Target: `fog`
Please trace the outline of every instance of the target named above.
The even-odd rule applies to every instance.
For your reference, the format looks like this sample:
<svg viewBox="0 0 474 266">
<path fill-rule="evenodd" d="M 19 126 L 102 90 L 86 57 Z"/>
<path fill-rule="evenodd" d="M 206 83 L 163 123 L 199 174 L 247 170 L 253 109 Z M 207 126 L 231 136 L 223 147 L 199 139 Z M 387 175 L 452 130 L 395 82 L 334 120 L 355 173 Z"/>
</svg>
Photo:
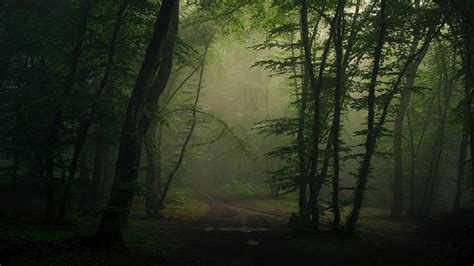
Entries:
<svg viewBox="0 0 474 266">
<path fill-rule="evenodd" d="M 473 260 L 474 183 L 473 48 L 473 2 L 468 0 L 437 1 L 341 0 L 310 1 L 242 0 L 139 0 L 71 0 L 23 1 L 7 0 L 0 3 L 0 265 L 383 265 L 471 265 Z"/>
</svg>

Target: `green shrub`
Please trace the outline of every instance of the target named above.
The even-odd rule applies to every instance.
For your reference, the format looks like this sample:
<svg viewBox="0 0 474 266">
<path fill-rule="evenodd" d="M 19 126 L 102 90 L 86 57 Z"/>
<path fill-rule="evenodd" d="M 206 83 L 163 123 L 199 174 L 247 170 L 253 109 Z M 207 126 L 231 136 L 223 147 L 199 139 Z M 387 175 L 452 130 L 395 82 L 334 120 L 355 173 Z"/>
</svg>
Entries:
<svg viewBox="0 0 474 266">
<path fill-rule="evenodd" d="M 232 180 L 232 181 L 220 187 L 220 190 L 233 194 L 246 195 L 266 195 L 270 194 L 270 190 L 268 186 L 266 184 L 260 183 L 253 183 L 243 182 L 236 180 Z"/>
</svg>

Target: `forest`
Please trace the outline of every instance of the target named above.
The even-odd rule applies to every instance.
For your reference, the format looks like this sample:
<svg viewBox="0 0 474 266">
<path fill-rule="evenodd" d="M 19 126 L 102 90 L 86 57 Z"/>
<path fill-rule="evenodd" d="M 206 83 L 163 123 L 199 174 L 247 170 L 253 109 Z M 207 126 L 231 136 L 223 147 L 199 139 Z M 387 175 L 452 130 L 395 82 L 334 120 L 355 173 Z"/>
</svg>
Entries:
<svg viewBox="0 0 474 266">
<path fill-rule="evenodd" d="M 474 1 L 466 0 L 0 0 L 0 266 L 7 265 L 472 265 L 474 261 L 474 102 Z"/>
</svg>

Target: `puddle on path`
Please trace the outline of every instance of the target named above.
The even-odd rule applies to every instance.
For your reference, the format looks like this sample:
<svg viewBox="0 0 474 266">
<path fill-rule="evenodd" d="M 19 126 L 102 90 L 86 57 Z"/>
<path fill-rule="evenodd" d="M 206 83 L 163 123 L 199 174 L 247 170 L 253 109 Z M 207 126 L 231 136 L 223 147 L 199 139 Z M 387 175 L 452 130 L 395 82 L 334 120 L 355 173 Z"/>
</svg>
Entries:
<svg viewBox="0 0 474 266">
<path fill-rule="evenodd" d="M 203 227 L 198 228 L 194 228 L 197 229 L 204 230 L 209 232 L 210 231 L 217 231 L 236 232 L 242 232 L 246 233 L 255 232 L 268 232 L 272 230 L 270 228 L 260 227 L 216 227 L 208 226 L 208 227 L 201 228 Z"/>
</svg>

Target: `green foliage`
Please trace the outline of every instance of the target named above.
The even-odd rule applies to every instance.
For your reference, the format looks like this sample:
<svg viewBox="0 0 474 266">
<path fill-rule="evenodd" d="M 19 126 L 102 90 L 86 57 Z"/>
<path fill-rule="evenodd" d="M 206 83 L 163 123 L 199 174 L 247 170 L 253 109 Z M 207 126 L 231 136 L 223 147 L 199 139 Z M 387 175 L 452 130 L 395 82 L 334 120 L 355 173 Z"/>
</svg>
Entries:
<svg viewBox="0 0 474 266">
<path fill-rule="evenodd" d="M 264 184 L 254 183 L 242 182 L 237 180 L 233 180 L 221 186 L 220 187 L 219 189 L 232 194 L 246 196 L 265 195 L 270 193 L 270 191 L 268 185 Z"/>
</svg>

